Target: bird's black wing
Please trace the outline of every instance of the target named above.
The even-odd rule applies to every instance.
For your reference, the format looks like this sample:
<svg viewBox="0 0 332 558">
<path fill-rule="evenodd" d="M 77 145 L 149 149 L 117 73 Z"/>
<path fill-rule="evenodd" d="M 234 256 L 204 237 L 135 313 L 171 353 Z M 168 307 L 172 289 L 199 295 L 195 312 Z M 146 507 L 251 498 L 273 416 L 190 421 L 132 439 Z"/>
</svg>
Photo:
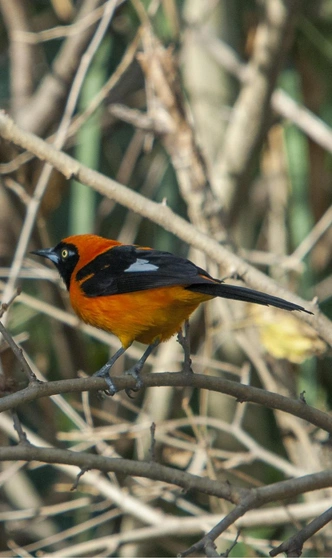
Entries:
<svg viewBox="0 0 332 558">
<path fill-rule="evenodd" d="M 90 297 L 107 296 L 151 289 L 168 286 L 181 285 L 185 286 L 208 282 L 218 281 L 210 277 L 208 273 L 188 260 L 174 255 L 168 252 L 149 249 L 142 249 L 129 245 L 122 245 L 114 247 L 98 256 L 77 272 L 76 280 L 80 282 L 81 289 L 86 296 Z"/>
<path fill-rule="evenodd" d="M 115 295 L 175 285 L 183 286 L 190 291 L 202 293 L 214 297 L 220 297 L 250 302 L 262 305 L 269 305 L 291 311 L 296 310 L 312 313 L 300 306 L 281 298 L 240 286 L 229 285 L 211 277 L 208 273 L 188 260 L 163 251 L 137 248 L 131 245 L 122 245 L 114 247 L 98 256 L 77 272 L 76 277 L 85 296 L 92 297 Z"/>
</svg>

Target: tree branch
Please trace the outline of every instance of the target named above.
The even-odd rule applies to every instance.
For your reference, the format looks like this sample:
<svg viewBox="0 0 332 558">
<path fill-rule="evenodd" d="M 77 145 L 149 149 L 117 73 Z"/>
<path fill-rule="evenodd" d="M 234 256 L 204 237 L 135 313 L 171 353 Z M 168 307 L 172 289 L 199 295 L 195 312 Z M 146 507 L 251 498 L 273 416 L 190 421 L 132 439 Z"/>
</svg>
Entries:
<svg viewBox="0 0 332 558">
<path fill-rule="evenodd" d="M 293 399 L 262 389 L 217 377 L 197 374 L 177 373 L 150 373 L 143 376 L 144 387 L 157 387 L 168 386 L 181 387 L 188 386 L 226 394 L 242 402 L 246 401 L 283 411 L 298 417 L 332 434 L 332 416 L 304 403 L 299 399 Z M 108 388 L 104 378 L 90 377 L 85 378 L 57 381 L 31 385 L 20 391 L 0 399 L 0 412 L 15 408 L 21 404 L 37 400 L 42 397 L 63 393 L 69 393 L 93 390 L 99 391 Z M 119 391 L 135 388 L 135 380 L 127 375 L 113 377 L 114 384 Z"/>
<path fill-rule="evenodd" d="M 148 218 L 179 237 L 190 245 L 204 252 L 221 266 L 226 275 L 231 275 L 235 272 L 244 279 L 250 287 L 287 299 L 302 306 L 308 306 L 307 302 L 279 285 L 267 276 L 249 265 L 243 260 L 229 251 L 211 238 L 177 215 L 165 204 L 159 204 L 150 200 L 96 171 L 90 169 L 64 153 L 57 150 L 38 137 L 19 128 L 8 116 L 0 112 L 0 136 L 33 153 L 41 159 L 49 162 L 68 178 L 74 177 L 83 183 L 88 185 L 103 195 L 121 204 L 144 217 Z M 332 324 L 317 308 L 310 306 L 315 313 L 314 317 L 298 312 L 298 318 L 310 324 L 327 343 L 332 347 Z"/>
<path fill-rule="evenodd" d="M 284 90 L 278 88 L 272 93 L 271 100 L 271 106 L 273 110 L 283 118 L 288 120 L 301 130 L 312 140 L 329 152 L 332 153 L 332 129 L 318 116 L 302 105 L 297 102 L 288 95 Z M 202 47 L 206 48 L 216 62 L 234 76 L 241 82 L 245 82 L 248 68 L 246 64 L 242 61 L 234 50 L 228 45 L 221 40 L 210 35 L 204 30 L 195 32 L 195 38 L 201 43 Z"/>
<path fill-rule="evenodd" d="M 234 503 L 238 502 L 243 494 L 247 494 L 247 489 L 233 487 L 228 483 L 203 478 L 159 464 L 154 461 L 144 462 L 120 458 L 110 458 L 83 452 L 78 452 L 56 448 L 46 447 L 26 446 L 20 444 L 14 447 L 1 447 L 0 461 L 24 460 L 28 462 L 37 461 L 44 463 L 72 465 L 82 469 L 95 469 L 105 472 L 112 472 L 151 479 L 178 485 L 187 491 L 195 490 L 221 498 Z M 329 486 L 332 482 L 332 471 L 330 476 L 326 474 L 311 480 L 308 490 L 313 490 L 315 485 Z"/>
<path fill-rule="evenodd" d="M 9 2 L 5 0 L 0 0 L 0 6 L 7 29 L 10 41 L 9 49 L 11 61 L 11 107 L 13 115 L 17 116 L 19 111 L 23 109 L 33 90 L 33 69 L 34 61 L 33 57 L 35 48 L 33 45 L 27 45 L 24 40 L 18 38 L 20 33 L 30 31 L 27 4 L 24 0 L 13 0 Z"/>
<path fill-rule="evenodd" d="M 330 470 L 303 476 L 299 478 L 278 482 L 271 485 L 251 489 L 233 487 L 230 483 L 212 480 L 161 465 L 153 461 L 145 462 L 119 458 L 109 458 L 103 456 L 54 448 L 45 448 L 22 444 L 12 447 L 1 448 L 0 461 L 14 461 L 23 460 L 28 462 L 37 461 L 44 463 L 69 465 L 78 467 L 81 469 L 96 469 L 107 473 L 112 472 L 139 477 L 144 477 L 179 486 L 186 490 L 197 490 L 202 493 L 215 496 L 237 504 L 235 508 L 224 518 L 204 537 L 192 547 L 184 552 L 181 556 L 186 556 L 195 551 L 203 550 L 206 543 L 217 538 L 222 532 L 250 509 L 260 507 L 271 502 L 295 497 L 304 493 L 332 486 L 332 471 Z"/>
<path fill-rule="evenodd" d="M 282 66 L 292 38 L 295 18 L 300 5 L 300 0 L 272 0 L 263 3 L 263 17 L 256 32 L 253 56 L 249 63 L 246 73 L 246 80 L 234 106 L 231 120 L 227 132 L 227 140 L 223 146 L 217 170 L 217 191 L 224 202 L 234 194 L 231 211 L 231 218 L 235 216 L 239 199 L 243 198 L 244 190 L 248 185 L 253 163 L 261 146 L 270 125 L 271 109 L 271 98 L 279 72 Z"/>
<path fill-rule="evenodd" d="M 206 494 L 212 495 L 230 501 L 248 509 L 259 507 L 276 500 L 292 498 L 307 492 L 327 488 L 332 485 L 332 471 L 329 470 L 307 475 L 299 478 L 282 481 L 266 486 L 253 489 L 239 488 L 234 487 L 228 482 L 222 482 L 204 478 L 159 464 L 154 461 L 144 462 L 120 458 L 110 458 L 83 452 L 78 452 L 56 448 L 46 447 L 45 448 L 20 444 L 13 447 L 1 447 L 0 461 L 24 460 L 28 462 L 35 461 L 53 464 L 63 464 L 76 466 L 82 469 L 95 469 L 105 472 L 115 472 L 133 476 L 146 477 L 151 479 L 178 485 L 188 491 L 194 489 Z"/>
<path fill-rule="evenodd" d="M 277 556 L 278 554 L 285 553 L 289 556 L 301 556 L 302 552 L 302 548 L 305 541 L 311 537 L 326 525 L 332 520 L 332 507 L 331 507 L 318 517 L 317 517 L 304 528 L 277 547 L 270 552 L 271 557 Z"/>
<path fill-rule="evenodd" d="M 18 120 L 24 129 L 35 132 L 40 135 L 44 135 L 57 118 L 62 111 L 62 107 L 82 56 L 90 39 L 94 32 L 96 24 L 92 18 L 92 25 L 84 29 L 79 33 L 68 37 L 64 42 L 53 64 L 51 72 L 44 77 L 38 89 L 28 103 L 22 108 L 18 115 Z M 90 14 L 102 3 L 102 0 L 85 0 L 82 5 L 77 15 L 76 22 L 86 18 Z"/>
</svg>

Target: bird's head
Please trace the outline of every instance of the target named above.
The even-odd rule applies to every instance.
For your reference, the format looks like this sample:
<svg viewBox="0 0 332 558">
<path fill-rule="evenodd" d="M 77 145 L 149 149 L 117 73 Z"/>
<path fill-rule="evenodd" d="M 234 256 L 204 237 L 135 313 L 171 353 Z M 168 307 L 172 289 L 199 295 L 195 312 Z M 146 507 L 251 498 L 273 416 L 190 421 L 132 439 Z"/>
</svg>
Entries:
<svg viewBox="0 0 332 558">
<path fill-rule="evenodd" d="M 58 270 L 60 275 L 64 281 L 68 290 L 69 288 L 71 276 L 79 260 L 79 255 L 77 247 L 73 244 L 62 241 L 57 245 L 53 248 L 42 249 L 30 252 L 31 253 L 48 259 L 54 263 Z"/>
</svg>

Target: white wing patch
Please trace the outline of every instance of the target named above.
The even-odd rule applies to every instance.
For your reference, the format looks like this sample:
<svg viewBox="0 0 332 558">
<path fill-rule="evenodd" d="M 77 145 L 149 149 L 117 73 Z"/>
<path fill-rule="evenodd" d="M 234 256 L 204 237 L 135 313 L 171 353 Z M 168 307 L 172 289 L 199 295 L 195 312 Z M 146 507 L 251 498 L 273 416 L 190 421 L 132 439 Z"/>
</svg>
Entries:
<svg viewBox="0 0 332 558">
<path fill-rule="evenodd" d="M 155 265 L 150 263 L 148 260 L 139 258 L 137 260 L 126 269 L 123 271 L 128 272 L 141 272 L 152 271 L 156 271 L 160 268 L 159 267 Z"/>
</svg>

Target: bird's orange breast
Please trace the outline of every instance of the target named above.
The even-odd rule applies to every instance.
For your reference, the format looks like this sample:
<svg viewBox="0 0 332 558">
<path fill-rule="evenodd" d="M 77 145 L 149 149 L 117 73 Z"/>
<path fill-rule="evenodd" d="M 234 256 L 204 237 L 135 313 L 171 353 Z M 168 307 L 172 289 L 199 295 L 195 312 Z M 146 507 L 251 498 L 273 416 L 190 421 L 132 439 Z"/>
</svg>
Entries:
<svg viewBox="0 0 332 558">
<path fill-rule="evenodd" d="M 78 281 L 72 280 L 70 288 L 70 299 L 74 310 L 84 322 L 96 327 L 112 333 L 118 337 L 125 348 L 129 346 L 134 340 L 147 344 L 151 343 L 158 338 L 163 342 L 179 331 L 183 323 L 197 307 L 200 303 L 213 298 L 207 295 L 190 291 L 181 286 L 171 286 L 108 296 L 88 297 L 83 294 Z"/>
</svg>

